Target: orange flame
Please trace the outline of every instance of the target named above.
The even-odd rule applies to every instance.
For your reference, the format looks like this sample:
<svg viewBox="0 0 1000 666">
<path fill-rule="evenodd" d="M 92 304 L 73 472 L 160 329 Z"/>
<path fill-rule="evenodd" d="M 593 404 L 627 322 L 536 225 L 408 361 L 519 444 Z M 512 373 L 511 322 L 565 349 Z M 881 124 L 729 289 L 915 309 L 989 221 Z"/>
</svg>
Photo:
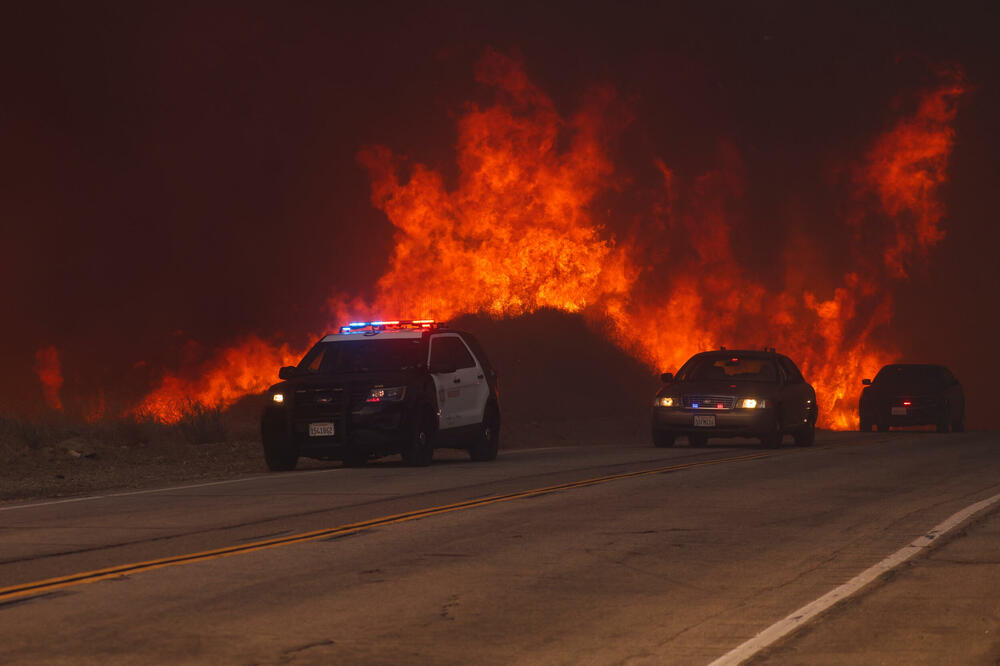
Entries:
<svg viewBox="0 0 1000 666">
<path fill-rule="evenodd" d="M 490 51 L 478 67 L 477 80 L 496 89 L 497 103 L 485 108 L 471 106 L 459 120 L 457 154 L 460 175 L 456 189 L 448 190 L 443 175 L 417 163 L 404 182 L 398 176 L 402 160 L 385 147 L 367 147 L 358 156 L 372 178 L 372 201 L 397 229 L 389 271 L 378 281 L 373 300 L 332 298 L 333 323 L 390 316 L 426 316 L 444 320 L 468 312 L 512 317 L 547 307 L 585 315 L 615 342 L 657 370 L 675 369 L 695 352 L 719 346 L 775 346 L 799 362 L 820 400 L 820 426 L 841 429 L 854 427 L 861 378 L 897 356 L 879 343 L 875 334 L 891 320 L 892 300 L 882 287 L 886 276 L 905 277 L 904 267 L 941 239 L 944 209 L 939 197 L 953 141 L 954 103 L 963 90 L 960 73 L 926 96 L 916 112 L 878 139 L 858 175 L 857 211 L 847 222 L 861 234 L 890 224 L 895 234 L 876 248 L 882 258 L 873 262 L 868 242 L 857 242 L 856 267 L 839 278 L 827 296 L 810 287 L 815 267 L 798 264 L 790 252 L 784 289 L 769 289 L 740 265 L 733 250 L 732 231 L 738 221 L 744 189 L 741 160 L 733 148 L 722 149 L 723 167 L 695 179 L 688 190 L 663 159 L 654 163 L 664 179 L 662 192 L 635 240 L 615 240 L 594 215 L 596 196 L 618 184 L 607 144 L 621 123 L 613 90 L 595 89 L 577 114 L 564 120 L 546 95 L 529 81 L 520 62 Z M 223 407 L 246 393 L 265 389 L 278 366 L 293 362 L 299 354 L 252 337 L 226 350 L 191 383 L 170 374 L 139 408 L 166 420 L 177 420 L 187 401 Z M 865 210 L 865 195 L 873 192 L 880 202 L 878 216 Z"/>
<path fill-rule="evenodd" d="M 627 295 L 633 279 L 624 255 L 591 218 L 588 207 L 614 171 L 601 145 L 602 119 L 608 115 L 614 94 L 608 90 L 596 91 L 582 111 L 567 122 L 558 116 L 550 99 L 528 81 L 522 69 L 510 60 L 492 52 L 481 64 L 476 79 L 497 88 L 509 101 L 486 109 L 471 108 L 459 123 L 458 162 L 462 174 L 457 190 L 447 192 L 441 175 L 418 163 L 404 185 L 396 177 L 399 161 L 386 147 L 364 149 L 358 158 L 372 176 L 372 203 L 385 212 L 398 231 L 390 268 L 378 283 L 376 297 L 370 307 L 359 300 L 350 305 L 351 319 L 381 313 L 415 313 L 446 320 L 460 313 L 483 312 L 498 316 L 515 316 L 547 307 L 574 312 Z M 561 133 L 569 133 L 572 139 L 565 153 L 556 148 Z"/>
<path fill-rule="evenodd" d="M 925 257 L 928 249 L 944 238 L 945 233 L 940 224 L 945 212 L 939 189 L 946 183 L 949 161 L 954 142 L 953 122 L 957 113 L 957 101 L 968 89 L 961 69 L 955 68 L 943 73 L 946 80 L 944 84 L 924 96 L 916 113 L 900 122 L 878 140 L 868 156 L 868 161 L 861 175 L 862 187 L 875 192 L 879 198 L 882 209 L 892 223 L 895 233 L 892 243 L 886 250 L 885 261 L 893 276 L 898 278 L 907 277 L 906 267 L 911 261 Z"/>
<path fill-rule="evenodd" d="M 305 350 L 292 350 L 286 345 L 276 346 L 252 335 L 243 340 L 222 350 L 214 359 L 200 369 L 198 377 L 190 380 L 174 374 L 167 374 L 162 380 L 160 386 L 146 397 L 133 413 L 173 423 L 179 421 L 192 406 L 199 405 L 212 408 L 225 408 L 244 396 L 265 391 L 272 383 L 278 367 L 297 363 Z"/>
<path fill-rule="evenodd" d="M 35 356 L 35 371 L 41 383 L 46 403 L 50 408 L 61 411 L 63 407 L 60 391 L 64 381 L 61 369 L 61 364 L 58 350 L 54 345 L 37 349 Z"/>
</svg>

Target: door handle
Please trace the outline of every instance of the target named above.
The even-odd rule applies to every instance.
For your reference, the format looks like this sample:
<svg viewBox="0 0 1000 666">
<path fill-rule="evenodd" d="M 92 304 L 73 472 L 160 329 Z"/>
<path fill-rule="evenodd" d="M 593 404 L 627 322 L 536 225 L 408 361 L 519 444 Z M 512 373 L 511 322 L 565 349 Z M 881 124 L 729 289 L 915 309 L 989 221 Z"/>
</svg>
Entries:
<svg viewBox="0 0 1000 666">
<path fill-rule="evenodd" d="M 457 383 L 455 384 L 461 383 L 461 379 L 459 378 L 455 378 L 453 381 L 453 383 Z"/>
<path fill-rule="evenodd" d="M 479 374 L 478 376 L 477 374 L 477 379 L 484 379 L 484 375 L 483 374 Z"/>
</svg>

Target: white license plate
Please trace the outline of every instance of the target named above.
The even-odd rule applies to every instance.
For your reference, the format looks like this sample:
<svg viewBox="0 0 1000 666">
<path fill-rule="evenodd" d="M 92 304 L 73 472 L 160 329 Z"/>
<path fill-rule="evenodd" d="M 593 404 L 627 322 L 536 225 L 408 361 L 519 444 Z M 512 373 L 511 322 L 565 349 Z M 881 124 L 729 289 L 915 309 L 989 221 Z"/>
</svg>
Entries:
<svg viewBox="0 0 1000 666">
<path fill-rule="evenodd" d="M 903 416 L 907 415 L 907 407 L 891 407 L 891 415 L 896 416 Z"/>
<path fill-rule="evenodd" d="M 716 427 L 716 419 L 715 415 L 695 415 L 694 418 L 693 425 L 697 427 Z"/>
<path fill-rule="evenodd" d="M 335 433 L 334 423 L 330 422 L 323 422 L 319 423 L 309 423 L 309 437 L 333 436 Z"/>
</svg>

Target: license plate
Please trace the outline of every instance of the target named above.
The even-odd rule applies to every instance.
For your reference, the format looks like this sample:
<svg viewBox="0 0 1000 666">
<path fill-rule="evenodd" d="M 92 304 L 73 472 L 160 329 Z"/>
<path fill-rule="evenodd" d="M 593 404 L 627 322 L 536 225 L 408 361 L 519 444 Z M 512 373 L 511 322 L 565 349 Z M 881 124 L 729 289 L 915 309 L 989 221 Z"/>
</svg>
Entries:
<svg viewBox="0 0 1000 666">
<path fill-rule="evenodd" d="M 330 422 L 323 423 L 309 423 L 309 437 L 333 436 L 335 434 L 334 423 Z"/>
<path fill-rule="evenodd" d="M 716 427 L 716 419 L 715 415 L 695 415 L 693 425 L 697 427 Z"/>
<path fill-rule="evenodd" d="M 907 413 L 907 407 L 891 407 L 891 415 L 896 416 L 905 416 Z"/>
</svg>

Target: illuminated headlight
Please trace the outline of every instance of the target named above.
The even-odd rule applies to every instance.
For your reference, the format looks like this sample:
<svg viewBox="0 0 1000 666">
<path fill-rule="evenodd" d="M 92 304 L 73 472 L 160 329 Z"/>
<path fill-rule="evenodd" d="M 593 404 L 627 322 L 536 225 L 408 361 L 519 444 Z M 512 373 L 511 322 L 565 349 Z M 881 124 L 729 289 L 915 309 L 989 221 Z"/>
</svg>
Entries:
<svg viewBox="0 0 1000 666">
<path fill-rule="evenodd" d="M 405 393 L 405 387 L 399 387 L 387 388 L 377 387 L 370 390 L 368 397 L 366 398 L 366 402 L 370 403 L 393 402 L 397 402 L 403 400 Z"/>
<path fill-rule="evenodd" d="M 663 407 L 672 407 L 674 404 L 674 399 L 671 397 L 658 397 L 654 402 L 654 406 Z"/>
<path fill-rule="evenodd" d="M 738 408 L 744 408 L 749 409 L 762 408 L 766 407 L 766 401 L 753 398 L 743 398 L 738 403 Z"/>
<path fill-rule="evenodd" d="M 275 393 L 273 394 L 272 395 L 272 399 L 274 403 L 276 403 L 280 404 L 284 402 L 284 395 L 281 393 Z"/>
</svg>

